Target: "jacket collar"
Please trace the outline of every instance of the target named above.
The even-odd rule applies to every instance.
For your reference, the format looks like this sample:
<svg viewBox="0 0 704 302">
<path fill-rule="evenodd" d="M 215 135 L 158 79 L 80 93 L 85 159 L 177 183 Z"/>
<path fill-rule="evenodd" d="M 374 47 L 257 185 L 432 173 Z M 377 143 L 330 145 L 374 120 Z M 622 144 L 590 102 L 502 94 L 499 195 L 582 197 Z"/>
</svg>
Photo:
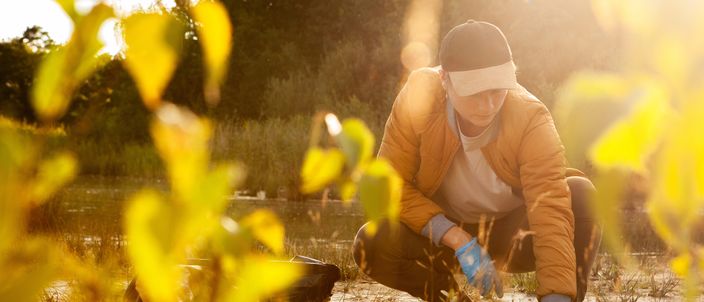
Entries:
<svg viewBox="0 0 704 302">
<path fill-rule="evenodd" d="M 457 126 L 456 116 L 454 112 L 454 107 L 453 107 L 448 95 L 446 94 L 445 93 L 446 112 L 447 120 L 449 128 L 453 131 L 455 137 L 459 138 L 459 130 Z"/>
</svg>

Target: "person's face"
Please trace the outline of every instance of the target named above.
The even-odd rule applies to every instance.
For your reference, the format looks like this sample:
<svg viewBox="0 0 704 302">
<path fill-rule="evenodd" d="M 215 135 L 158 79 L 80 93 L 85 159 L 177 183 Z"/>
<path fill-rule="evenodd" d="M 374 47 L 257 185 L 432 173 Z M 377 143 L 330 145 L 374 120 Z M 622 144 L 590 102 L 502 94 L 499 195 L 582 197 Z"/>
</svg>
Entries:
<svg viewBox="0 0 704 302">
<path fill-rule="evenodd" d="M 459 96 L 454 89 L 447 73 L 442 71 L 443 85 L 448 94 L 450 100 L 453 106 L 462 119 L 469 122 L 474 126 L 482 128 L 488 126 L 499 112 L 504 102 L 508 92 L 508 89 L 499 89 L 487 90 L 468 96 Z"/>
</svg>

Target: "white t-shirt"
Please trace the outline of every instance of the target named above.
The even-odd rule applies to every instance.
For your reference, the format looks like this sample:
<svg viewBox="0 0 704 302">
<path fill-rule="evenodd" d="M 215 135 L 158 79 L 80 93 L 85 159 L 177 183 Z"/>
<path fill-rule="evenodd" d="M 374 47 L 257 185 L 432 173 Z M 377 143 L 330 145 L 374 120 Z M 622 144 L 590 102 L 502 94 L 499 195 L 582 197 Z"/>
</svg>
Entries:
<svg viewBox="0 0 704 302">
<path fill-rule="evenodd" d="M 495 138 L 499 130 L 499 115 L 479 136 L 470 137 L 463 134 L 458 122 L 457 128 L 463 149 L 457 152 L 435 196 L 436 201 L 448 216 L 467 223 L 477 223 L 483 214 L 489 218 L 494 217 L 498 219 L 520 206 L 524 203 L 522 199 L 514 194 L 511 187 L 498 178 L 484 156 L 480 148 L 484 146 Z"/>
</svg>

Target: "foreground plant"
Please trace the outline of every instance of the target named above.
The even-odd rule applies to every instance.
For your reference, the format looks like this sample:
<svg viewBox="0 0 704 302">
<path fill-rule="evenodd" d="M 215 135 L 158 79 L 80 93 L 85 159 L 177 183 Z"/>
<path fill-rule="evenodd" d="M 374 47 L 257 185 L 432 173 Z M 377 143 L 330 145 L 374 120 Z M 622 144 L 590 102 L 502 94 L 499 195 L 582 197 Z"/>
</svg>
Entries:
<svg viewBox="0 0 704 302">
<path fill-rule="evenodd" d="M 387 219 L 394 221 L 398 219 L 403 181 L 387 160 L 373 157 L 374 138 L 371 132 L 361 120 L 352 118 L 346 120 L 341 124 L 333 113 L 319 114 L 313 126 L 313 134 L 311 138 L 310 146 L 306 154 L 301 172 L 302 184 L 301 191 L 305 194 L 316 192 L 334 183 L 338 186 L 342 200 L 348 203 L 357 195 L 363 207 L 367 218 L 370 222 L 367 229 L 372 234 L 380 222 Z M 323 120 L 329 136 L 333 141 L 333 145 L 326 148 L 319 146 L 320 134 Z"/>
<path fill-rule="evenodd" d="M 620 255 L 625 255 L 629 248 L 623 246 L 619 225 L 621 218 L 618 207 L 627 187 L 628 174 L 637 173 L 649 180 L 647 210 L 651 223 L 659 236 L 677 256 L 671 261 L 672 270 L 683 279 L 685 297 L 691 301 L 697 295 L 704 276 L 704 247 L 692 240 L 692 235 L 704 209 L 704 126 L 704 74 L 701 67 L 704 62 L 704 5 L 697 1 L 625 0 L 618 1 L 592 0 L 593 7 L 603 26 L 624 38 L 622 62 L 616 72 L 584 72 L 573 77 L 566 85 L 556 106 L 558 124 L 568 151 L 568 159 L 575 163 L 582 163 L 583 153 L 594 165 L 597 173 L 595 184 L 599 190 L 594 199 L 596 216 L 601 218 L 605 228 L 604 235 L 608 245 Z M 622 262 L 631 262 L 627 256 L 620 256 Z"/>
<path fill-rule="evenodd" d="M 127 46 L 123 63 L 134 79 L 145 104 L 154 114 L 151 132 L 157 149 L 167 168 L 171 191 L 165 194 L 154 189 L 144 189 L 129 200 L 124 220 L 129 258 L 137 274 L 137 287 L 144 299 L 150 301 L 204 300 L 213 301 L 255 301 L 276 294 L 294 282 L 300 274 L 300 268 L 287 263 L 272 261 L 283 254 L 284 227 L 271 211 L 260 210 L 243 217 L 239 223 L 224 215 L 227 204 L 226 196 L 244 175 L 243 170 L 230 162 L 211 168 L 209 143 L 212 132 L 211 122 L 160 98 L 175 69 L 180 53 L 180 42 L 184 37 L 183 27 L 173 16 L 163 13 L 138 13 L 121 20 Z M 0 129 L 0 269 L 4 272 L 0 278 L 0 301 L 32 301 L 37 299 L 41 290 L 53 280 L 82 278 L 95 280 L 79 260 L 47 240 L 30 237 L 26 231 L 29 211 L 43 202 L 76 174 L 77 162 L 70 153 L 57 153 L 45 160 L 40 139 L 20 135 L 18 130 L 3 124 Z M 32 105 L 44 124 L 52 125 L 64 114 L 75 91 L 99 66 L 96 56 L 102 46 L 96 33 L 106 20 L 114 16 L 112 8 L 105 4 L 98 4 L 86 15 L 77 14 L 72 0 L 62 0 L 58 3 L 74 21 L 75 30 L 69 42 L 51 53 L 42 61 L 33 89 Z M 208 105 L 216 105 L 219 99 L 218 88 L 227 71 L 223 69 L 230 53 L 231 30 L 227 12 L 219 2 L 202 1 L 190 9 L 205 54 L 204 63 L 208 72 L 205 83 Z M 182 282 L 188 279 L 188 272 L 182 268 L 190 257 L 209 259 L 206 266 L 210 270 L 184 287 Z M 92 293 L 72 293 L 70 297 L 86 297 L 90 300 L 105 300 L 108 295 L 97 286 L 76 287 Z M 267 247 L 269 252 L 257 252 L 257 241 Z"/>
</svg>

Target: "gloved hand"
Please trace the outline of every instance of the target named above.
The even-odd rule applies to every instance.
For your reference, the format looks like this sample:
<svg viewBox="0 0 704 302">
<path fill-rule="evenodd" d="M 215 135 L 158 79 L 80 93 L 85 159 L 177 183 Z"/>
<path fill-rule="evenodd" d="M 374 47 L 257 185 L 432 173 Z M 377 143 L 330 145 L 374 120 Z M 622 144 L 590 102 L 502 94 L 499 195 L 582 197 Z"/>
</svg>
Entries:
<svg viewBox="0 0 704 302">
<path fill-rule="evenodd" d="M 470 242 L 459 248 L 455 253 L 463 272 L 467 278 L 468 283 L 479 289 L 481 295 L 486 297 L 491 291 L 493 287 L 498 297 L 503 297 L 503 288 L 502 281 L 499 276 L 488 253 L 477 243 L 476 238 L 473 238 Z"/>
</svg>

